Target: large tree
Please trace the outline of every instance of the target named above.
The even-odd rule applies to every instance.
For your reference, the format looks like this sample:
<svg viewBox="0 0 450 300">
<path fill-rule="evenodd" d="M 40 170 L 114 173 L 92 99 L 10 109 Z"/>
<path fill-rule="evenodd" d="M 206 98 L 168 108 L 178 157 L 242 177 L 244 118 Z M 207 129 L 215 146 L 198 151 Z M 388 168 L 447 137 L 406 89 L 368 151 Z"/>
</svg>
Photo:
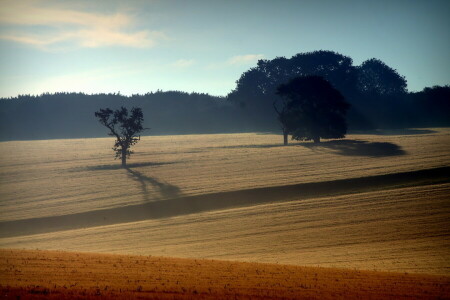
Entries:
<svg viewBox="0 0 450 300">
<path fill-rule="evenodd" d="M 409 101 L 406 99 L 407 93 L 407 84 L 406 79 L 395 70 L 387 65 L 379 59 L 373 58 L 363 62 L 357 69 L 357 90 L 359 94 L 356 100 L 352 102 L 353 106 L 358 108 L 360 112 L 364 114 L 369 122 L 376 128 L 391 127 L 403 127 L 408 123 L 410 118 L 407 114 L 410 107 Z"/>
<path fill-rule="evenodd" d="M 142 109 L 133 107 L 129 115 L 127 108 L 123 107 L 114 111 L 108 108 L 98 110 L 95 114 L 101 124 L 108 128 L 111 131 L 107 134 L 116 138 L 113 149 L 115 152 L 116 158 L 120 158 L 122 162 L 122 167 L 126 167 L 126 159 L 133 153 L 130 148 L 137 143 L 140 139 L 139 133 L 146 129 L 143 126 L 143 116 Z"/>
<path fill-rule="evenodd" d="M 282 97 L 282 109 L 277 109 L 277 103 L 273 103 L 278 114 L 278 118 L 286 132 L 292 134 L 292 138 L 298 140 L 312 140 L 316 143 L 320 142 L 320 138 L 343 138 L 347 130 L 345 115 L 349 107 L 342 94 L 336 89 L 326 80 L 322 77 L 318 76 L 306 76 L 294 78 L 286 84 L 280 85 L 277 90 L 277 94 Z M 286 135 L 284 141 L 286 145 Z"/>
<path fill-rule="evenodd" d="M 360 92 L 367 94 L 374 94 L 380 96 L 389 96 L 407 93 L 407 82 L 404 76 L 400 75 L 396 70 L 390 67 L 380 60 L 375 58 L 367 60 L 357 67 L 357 85 Z"/>
<path fill-rule="evenodd" d="M 257 66 L 243 73 L 236 83 L 236 88 L 227 96 L 230 101 L 240 106 L 247 115 L 249 122 L 254 124 L 256 130 L 271 130 L 275 128 L 276 123 L 272 103 L 278 99 L 276 92 L 279 85 L 283 84 L 296 77 L 314 75 L 323 77 L 330 82 L 337 88 L 348 98 L 355 93 L 353 91 L 356 87 L 356 70 L 350 57 L 331 51 L 322 51 L 317 51 L 297 54 L 290 58 L 280 57 L 270 60 L 265 59 L 258 61 Z"/>
<path fill-rule="evenodd" d="M 290 58 L 280 57 L 270 60 L 263 59 L 258 61 L 257 66 L 243 73 L 240 78 L 236 81 L 236 87 L 228 96 L 229 100 L 237 102 L 244 106 L 249 105 L 250 102 L 255 101 L 260 103 L 262 99 L 254 99 L 263 96 L 268 96 L 273 99 L 268 104 L 270 107 L 276 92 L 278 86 L 295 77 L 316 75 L 321 76 L 332 83 L 335 87 L 342 91 L 346 91 L 355 88 L 356 80 L 356 71 L 352 64 L 352 59 L 336 52 L 320 50 L 311 52 L 297 54 Z"/>
<path fill-rule="evenodd" d="M 279 85 L 287 82 L 291 79 L 300 76 L 321 76 L 332 84 L 335 88 L 339 90 L 345 98 L 352 106 L 348 113 L 348 120 L 353 128 L 366 129 L 383 127 L 402 126 L 404 119 L 408 119 L 405 112 L 407 90 L 406 79 L 393 69 L 380 60 L 373 58 L 364 62 L 359 66 L 354 66 L 351 58 L 336 52 L 322 50 L 297 54 L 290 58 L 280 57 L 269 60 L 259 60 L 256 66 L 243 73 L 236 83 L 236 88 L 228 94 L 228 100 L 242 108 L 241 113 L 247 121 L 247 130 L 272 130 L 276 128 L 276 123 L 272 103 L 277 100 L 276 90 Z"/>
</svg>

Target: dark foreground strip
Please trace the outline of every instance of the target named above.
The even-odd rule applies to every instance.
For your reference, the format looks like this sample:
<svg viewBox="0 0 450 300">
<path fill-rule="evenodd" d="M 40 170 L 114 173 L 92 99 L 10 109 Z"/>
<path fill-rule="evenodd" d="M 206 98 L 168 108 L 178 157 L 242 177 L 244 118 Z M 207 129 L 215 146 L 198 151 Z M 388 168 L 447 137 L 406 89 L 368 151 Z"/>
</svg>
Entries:
<svg viewBox="0 0 450 300">
<path fill-rule="evenodd" d="M 143 204 L 58 216 L 0 222 L 0 238 L 19 236 L 99 226 L 169 217 L 242 206 L 248 206 L 272 202 L 288 201 L 349 194 L 411 186 L 436 184 L 450 182 L 450 166 L 417 171 L 347 179 L 323 182 L 306 183 L 293 185 L 259 188 L 194 196 L 189 196 L 152 202 Z"/>
</svg>

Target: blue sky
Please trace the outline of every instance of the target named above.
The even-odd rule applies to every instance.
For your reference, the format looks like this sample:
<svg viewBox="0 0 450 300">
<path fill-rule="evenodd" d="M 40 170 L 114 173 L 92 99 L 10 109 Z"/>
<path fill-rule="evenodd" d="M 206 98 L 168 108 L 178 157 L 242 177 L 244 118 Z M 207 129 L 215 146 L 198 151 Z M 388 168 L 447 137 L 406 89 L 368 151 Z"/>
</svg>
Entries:
<svg viewBox="0 0 450 300">
<path fill-rule="evenodd" d="M 425 0 L 421 1 L 384 0 L 372 1 L 330 0 L 302 1 L 198 0 L 186 1 L 156 0 L 98 1 L 23 0 L 0 0 L 0 97 L 61 91 L 93 93 L 106 92 L 120 92 L 125 95 L 154 91 L 158 89 L 204 92 L 214 95 L 225 95 L 235 87 L 235 82 L 243 72 L 256 65 L 257 60 L 263 58 L 270 59 L 280 56 L 290 57 L 297 53 L 318 50 L 332 50 L 351 57 L 356 65 L 372 57 L 380 59 L 406 77 L 409 90 L 416 91 L 428 86 L 450 84 L 450 1 Z"/>
</svg>

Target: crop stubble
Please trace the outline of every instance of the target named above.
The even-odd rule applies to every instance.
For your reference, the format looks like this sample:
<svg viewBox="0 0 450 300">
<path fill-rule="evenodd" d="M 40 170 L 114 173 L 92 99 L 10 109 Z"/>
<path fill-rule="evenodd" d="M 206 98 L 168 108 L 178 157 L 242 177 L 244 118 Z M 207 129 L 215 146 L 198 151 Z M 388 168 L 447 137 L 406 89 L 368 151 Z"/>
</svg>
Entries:
<svg viewBox="0 0 450 300">
<path fill-rule="evenodd" d="M 1 284 L 0 289 L 3 297 L 14 299 L 18 296 L 28 299 L 151 299 L 443 299 L 450 294 L 450 277 L 426 275 L 377 272 L 327 268 L 292 266 L 191 259 L 182 259 L 144 256 L 134 256 L 27 250 L 0 250 L 0 280 Z"/>
<path fill-rule="evenodd" d="M 317 145 L 295 143 L 288 147 L 280 147 L 280 135 L 238 134 L 144 137 L 136 147 L 136 154 L 129 160 L 130 170 L 118 168 L 119 161 L 112 161 L 111 139 L 89 139 L 9 142 L 0 143 L 0 198 L 2 207 L 0 221 L 4 224 L 20 220 L 87 213 L 107 209 L 125 209 L 130 205 L 143 205 L 157 201 L 210 194 L 218 194 L 249 189 L 359 178 L 450 166 L 450 129 L 435 129 L 434 133 L 421 135 L 349 135 L 347 141 Z M 450 224 L 449 183 L 444 181 L 425 184 L 360 190 L 356 187 L 345 194 L 311 196 L 306 199 L 295 195 L 287 201 L 261 204 L 243 207 L 231 207 L 188 214 L 123 223 L 22 236 L 0 237 L 0 248 L 46 249 L 205 258 L 304 265 L 442 274 L 449 275 Z M 0 232 L 8 232 L 8 227 L 0 226 Z"/>
</svg>

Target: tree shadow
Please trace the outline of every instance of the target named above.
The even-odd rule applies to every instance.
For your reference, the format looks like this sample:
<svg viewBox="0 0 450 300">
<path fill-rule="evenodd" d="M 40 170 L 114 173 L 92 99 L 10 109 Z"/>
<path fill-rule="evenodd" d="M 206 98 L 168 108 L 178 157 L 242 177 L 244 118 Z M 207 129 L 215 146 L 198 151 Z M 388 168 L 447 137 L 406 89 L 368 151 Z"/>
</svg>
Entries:
<svg viewBox="0 0 450 300">
<path fill-rule="evenodd" d="M 113 170 L 117 170 L 122 169 L 122 165 L 119 163 L 116 164 L 104 165 L 89 166 L 84 169 L 86 169 L 90 171 Z M 127 164 L 127 168 L 133 168 L 151 166 L 159 166 L 164 165 L 178 163 L 176 162 L 146 162 L 142 163 L 129 163 Z"/>
<path fill-rule="evenodd" d="M 0 221 L 0 238 L 14 237 L 76 229 L 87 228 L 132 222 L 173 217 L 210 211 L 214 211 L 239 207 L 250 206 L 287 201 L 297 201 L 327 197 L 377 191 L 383 191 L 401 186 L 406 187 L 444 183 L 448 183 L 450 179 L 450 167 L 440 167 L 436 168 L 414 171 L 326 181 L 301 183 L 297 184 L 254 188 L 207 194 L 184 196 L 177 198 L 152 201 L 136 204 L 62 215 L 42 217 L 5 221 Z M 136 173 L 133 169 L 129 176 L 141 176 L 142 180 L 146 182 L 146 177 Z"/>
<path fill-rule="evenodd" d="M 297 146 L 302 144 L 298 143 L 294 143 L 286 145 L 284 145 L 281 141 L 280 143 L 274 144 L 267 144 L 247 145 L 238 145 L 226 146 L 210 147 L 206 148 L 209 149 L 246 149 L 244 148 L 253 149 L 274 148 L 282 147 Z"/>
<path fill-rule="evenodd" d="M 402 129 L 387 129 L 370 131 L 361 132 L 366 134 L 383 135 L 387 136 L 398 135 L 412 135 L 425 134 L 429 134 L 436 133 L 436 131 L 427 129 L 417 129 L 406 128 Z"/>
<path fill-rule="evenodd" d="M 149 202 L 156 199 L 150 199 L 150 195 L 147 184 L 151 184 L 155 190 L 159 193 L 159 198 L 168 199 L 182 196 L 181 190 L 177 186 L 166 183 L 161 182 L 156 179 L 147 176 L 135 170 L 132 170 L 129 165 L 126 169 L 129 177 L 140 184 L 143 196 L 145 201 Z"/>
<path fill-rule="evenodd" d="M 406 153 L 401 147 L 395 144 L 387 142 L 373 142 L 354 140 L 335 140 L 331 141 L 327 141 L 316 144 L 312 143 L 304 143 L 300 145 L 313 150 L 315 149 L 318 150 L 322 148 L 330 149 L 336 151 L 337 154 L 347 156 L 360 156 L 377 157 L 396 156 L 405 155 Z"/>
</svg>

